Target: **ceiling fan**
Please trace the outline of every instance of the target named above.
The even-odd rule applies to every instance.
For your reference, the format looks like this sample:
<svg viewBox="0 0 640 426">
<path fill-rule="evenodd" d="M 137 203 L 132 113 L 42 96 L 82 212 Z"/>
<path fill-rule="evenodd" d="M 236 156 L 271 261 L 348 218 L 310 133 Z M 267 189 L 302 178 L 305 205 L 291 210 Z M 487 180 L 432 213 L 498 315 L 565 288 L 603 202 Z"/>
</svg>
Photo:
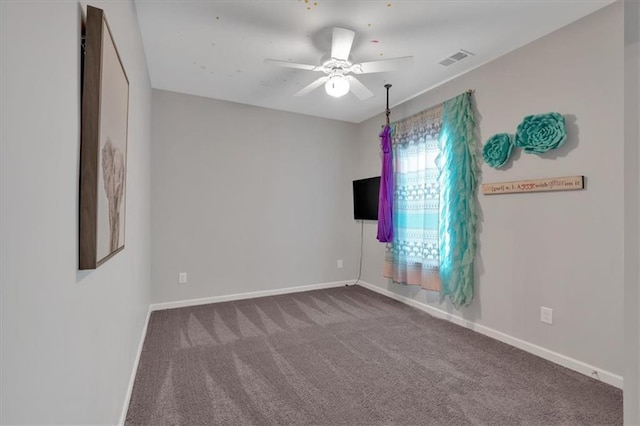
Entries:
<svg viewBox="0 0 640 426">
<path fill-rule="evenodd" d="M 410 56 L 359 63 L 350 62 L 349 55 L 356 32 L 343 28 L 333 27 L 332 44 L 330 55 L 325 55 L 321 65 L 312 65 L 272 59 L 264 59 L 265 63 L 278 66 L 313 71 L 323 72 L 325 75 L 317 79 L 296 93 L 295 96 L 304 96 L 324 84 L 327 94 L 336 97 L 341 97 L 350 91 L 362 101 L 370 97 L 374 94 L 352 74 L 363 74 L 383 72 L 396 70 L 411 63 L 414 57 Z"/>
</svg>

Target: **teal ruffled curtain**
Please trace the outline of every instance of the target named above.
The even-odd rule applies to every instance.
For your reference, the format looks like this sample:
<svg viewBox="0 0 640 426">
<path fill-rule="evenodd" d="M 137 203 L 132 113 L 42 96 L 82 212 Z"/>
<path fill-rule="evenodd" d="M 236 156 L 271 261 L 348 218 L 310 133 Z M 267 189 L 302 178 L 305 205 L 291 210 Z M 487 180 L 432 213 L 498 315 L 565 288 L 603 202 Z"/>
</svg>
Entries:
<svg viewBox="0 0 640 426">
<path fill-rule="evenodd" d="M 475 124 L 475 119 L 471 102 L 471 93 L 467 92 L 444 103 L 443 108 L 440 138 L 440 153 L 436 161 L 440 173 L 438 179 L 440 190 L 439 232 L 441 292 L 440 297 L 441 302 L 448 297 L 455 307 L 471 304 L 473 297 L 474 260 L 476 251 L 476 224 L 477 220 L 476 191 L 479 169 L 476 154 L 476 143 L 473 131 Z"/>
</svg>

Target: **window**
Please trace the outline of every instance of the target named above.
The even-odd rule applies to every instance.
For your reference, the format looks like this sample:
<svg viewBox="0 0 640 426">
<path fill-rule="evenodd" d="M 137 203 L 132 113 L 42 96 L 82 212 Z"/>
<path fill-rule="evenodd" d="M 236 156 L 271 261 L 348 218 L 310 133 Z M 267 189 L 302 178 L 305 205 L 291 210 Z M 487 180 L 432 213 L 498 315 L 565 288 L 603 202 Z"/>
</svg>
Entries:
<svg viewBox="0 0 640 426">
<path fill-rule="evenodd" d="M 441 301 L 448 297 L 455 306 L 468 305 L 473 297 L 473 263 L 476 245 L 476 203 L 475 194 L 478 170 L 475 139 L 473 132 L 474 120 L 469 91 L 436 107 L 424 111 L 392 125 L 394 194 L 393 215 L 394 239 L 387 247 L 384 270 L 384 275 L 397 283 L 416 285 L 428 290 L 440 291 Z"/>
<path fill-rule="evenodd" d="M 439 172 L 436 162 L 439 152 L 439 137 L 441 125 L 442 105 L 393 124 L 392 129 L 394 185 L 393 203 L 394 216 L 393 220 L 394 230 L 393 243 L 387 245 L 387 254 L 385 264 L 385 276 L 399 283 L 416 285 L 429 290 L 440 291 L 441 286 L 439 274 L 439 240 L 438 235 L 440 192 L 438 180 Z"/>
</svg>

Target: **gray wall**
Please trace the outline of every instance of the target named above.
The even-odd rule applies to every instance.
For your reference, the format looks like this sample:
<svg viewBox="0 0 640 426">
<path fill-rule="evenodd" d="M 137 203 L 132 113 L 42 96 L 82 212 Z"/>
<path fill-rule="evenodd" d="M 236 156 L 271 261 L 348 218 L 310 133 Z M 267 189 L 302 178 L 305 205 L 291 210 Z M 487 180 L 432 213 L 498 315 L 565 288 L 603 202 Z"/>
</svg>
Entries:
<svg viewBox="0 0 640 426">
<path fill-rule="evenodd" d="M 506 170 L 494 170 L 483 163 L 481 183 L 576 175 L 586 175 L 587 189 L 582 191 L 483 196 L 478 194 L 480 211 L 479 242 L 476 265 L 476 296 L 472 305 L 459 311 L 447 303 L 439 306 L 436 294 L 391 283 L 381 275 L 384 247 L 375 241 L 375 225 L 365 226 L 365 257 L 363 279 L 370 283 L 454 314 L 497 331 L 619 375 L 623 375 L 623 295 L 624 215 L 623 4 L 617 3 L 392 109 L 392 120 L 398 120 L 473 88 L 481 142 L 497 132 L 512 132 L 525 115 L 556 111 L 566 116 L 569 138 L 564 147 L 540 157 L 517 152 Z M 379 167 L 376 135 L 384 118 L 380 116 L 361 125 L 359 165 L 355 169 L 360 174 L 375 173 Z M 550 326 L 540 322 L 540 305 L 553 308 L 554 324 Z"/>
<path fill-rule="evenodd" d="M 351 124 L 163 91 L 153 90 L 152 203 L 152 256 L 153 302 L 176 301 L 284 288 L 351 279 L 357 275 L 359 229 L 352 229 L 351 167 L 355 160 L 353 146 L 357 127 Z M 188 284 L 178 284 L 178 272 L 188 272 Z M 337 259 L 344 260 L 344 269 L 337 269 Z"/>
<path fill-rule="evenodd" d="M 640 94 L 640 5 L 637 1 L 625 1 L 625 83 L 624 104 L 625 112 L 625 258 L 624 339 L 625 343 L 624 398 L 624 423 L 630 425 L 640 424 L 640 394 L 639 390 L 640 376 L 640 317 L 639 313 L 640 301 L 640 256 L 639 252 L 640 230 L 639 202 L 640 184 L 639 166 L 640 162 L 640 119 L 640 112 L 639 104 Z"/>
<path fill-rule="evenodd" d="M 2 339 L 1 424 L 114 424 L 119 421 L 150 300 L 150 85 L 133 2 L 91 2 L 96 6 L 104 8 L 130 81 L 130 96 L 125 250 L 92 272 L 78 272 L 78 196 L 80 121 L 80 32 L 83 6 L 74 1 L 38 1 L 4 2 L 0 3 L 1 21 L 1 90 L 2 114 L 0 155 L 1 281 L 1 333 Z"/>
</svg>

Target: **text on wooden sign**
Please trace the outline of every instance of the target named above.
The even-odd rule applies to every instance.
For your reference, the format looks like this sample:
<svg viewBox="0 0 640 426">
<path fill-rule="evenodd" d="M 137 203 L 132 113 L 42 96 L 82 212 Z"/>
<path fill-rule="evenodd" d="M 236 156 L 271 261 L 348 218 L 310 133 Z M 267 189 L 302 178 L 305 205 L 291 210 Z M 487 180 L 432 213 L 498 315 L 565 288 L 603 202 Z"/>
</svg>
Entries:
<svg viewBox="0 0 640 426">
<path fill-rule="evenodd" d="M 482 193 L 486 195 L 512 193 L 534 192 L 553 191 L 576 190 L 584 189 L 584 176 L 571 176 L 567 177 L 560 177 L 518 181 L 482 184 Z"/>
</svg>

